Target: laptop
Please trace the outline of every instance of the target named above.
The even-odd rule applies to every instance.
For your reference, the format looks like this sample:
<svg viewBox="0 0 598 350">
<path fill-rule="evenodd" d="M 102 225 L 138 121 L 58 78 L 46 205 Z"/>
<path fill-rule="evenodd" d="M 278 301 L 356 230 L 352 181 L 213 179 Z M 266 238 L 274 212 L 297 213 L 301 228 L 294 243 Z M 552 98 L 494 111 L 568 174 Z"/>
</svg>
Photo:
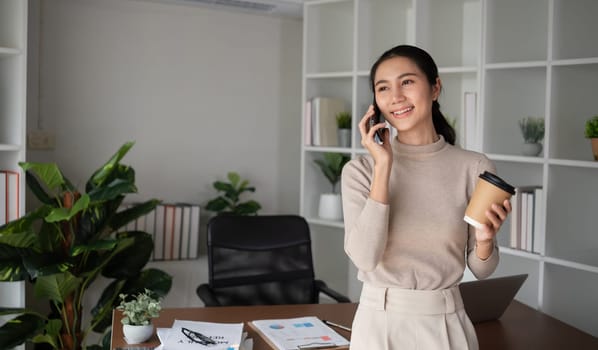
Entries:
<svg viewBox="0 0 598 350">
<path fill-rule="evenodd" d="M 464 308 L 472 323 L 477 323 L 499 319 L 513 299 L 528 276 L 527 274 L 515 275 L 464 282 L 459 285 L 460 290 L 464 304 Z"/>
</svg>

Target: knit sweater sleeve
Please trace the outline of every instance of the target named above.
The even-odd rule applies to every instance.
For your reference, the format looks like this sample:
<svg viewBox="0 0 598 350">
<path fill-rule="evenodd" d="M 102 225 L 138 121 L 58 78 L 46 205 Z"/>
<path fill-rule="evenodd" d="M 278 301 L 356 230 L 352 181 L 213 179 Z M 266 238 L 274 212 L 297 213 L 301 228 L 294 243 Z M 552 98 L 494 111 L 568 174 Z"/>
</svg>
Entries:
<svg viewBox="0 0 598 350">
<path fill-rule="evenodd" d="M 494 239 L 494 248 L 491 254 L 487 259 L 483 260 L 478 257 L 475 251 L 476 247 L 475 227 L 468 225 L 468 238 L 467 259 L 468 267 L 476 278 L 481 279 L 487 278 L 489 276 L 494 272 L 498 264 L 499 260 L 498 244 L 495 236 Z M 494 165 L 486 156 L 482 156 L 474 173 L 470 175 L 470 182 L 469 186 L 470 190 L 470 196 L 474 189 L 479 175 L 485 171 L 488 171 L 496 174 L 496 169 Z"/>
<path fill-rule="evenodd" d="M 369 198 L 372 174 L 371 165 L 365 157 L 361 157 L 348 162 L 343 169 L 341 181 L 344 222 L 345 233 L 344 246 L 345 251 L 357 268 L 363 271 L 373 271 L 382 259 L 386 247 L 388 235 L 389 205 L 378 202 Z"/>
</svg>

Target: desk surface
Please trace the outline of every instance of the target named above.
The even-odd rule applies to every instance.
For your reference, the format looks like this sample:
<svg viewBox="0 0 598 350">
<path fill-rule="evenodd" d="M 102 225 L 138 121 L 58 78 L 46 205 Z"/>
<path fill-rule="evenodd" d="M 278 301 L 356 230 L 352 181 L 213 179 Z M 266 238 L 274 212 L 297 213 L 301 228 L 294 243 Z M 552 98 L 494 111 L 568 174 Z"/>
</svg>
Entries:
<svg viewBox="0 0 598 350">
<path fill-rule="evenodd" d="M 519 350 L 540 349 L 544 350 L 559 349 L 594 350 L 598 349 L 598 338 L 592 336 L 514 300 L 500 320 L 481 323 L 475 325 L 481 350 Z M 175 319 L 191 320 L 215 322 L 246 322 L 258 319 L 287 318 L 306 316 L 315 316 L 337 323 L 350 326 L 358 304 L 345 304 L 276 305 L 272 306 L 220 307 L 192 308 L 174 308 L 162 310 L 159 318 L 153 320 L 156 327 L 170 327 Z M 132 345 L 128 345 L 124 340 L 120 321 L 122 314 L 116 309 L 113 314 L 112 344 L 111 349 L 126 348 L 152 348 L 160 344 L 155 334 L 147 343 Z M 270 348 L 260 336 L 255 333 L 252 328 L 246 325 L 245 329 L 254 340 L 254 350 L 266 350 Z M 351 333 L 339 329 L 334 329 L 341 335 L 349 339 Z"/>
</svg>

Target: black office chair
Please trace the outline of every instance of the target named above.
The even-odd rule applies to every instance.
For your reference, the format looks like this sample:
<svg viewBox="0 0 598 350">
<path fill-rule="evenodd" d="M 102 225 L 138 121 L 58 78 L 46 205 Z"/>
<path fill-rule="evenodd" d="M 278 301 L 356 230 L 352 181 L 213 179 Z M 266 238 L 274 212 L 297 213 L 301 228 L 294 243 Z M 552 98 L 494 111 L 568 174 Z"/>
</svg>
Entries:
<svg viewBox="0 0 598 350">
<path fill-rule="evenodd" d="M 325 282 L 315 279 L 313 266 L 309 225 L 303 217 L 294 215 L 249 216 L 220 215 L 212 218 L 208 223 L 208 235 L 207 239 L 209 271 L 209 283 L 199 285 L 196 292 L 206 306 L 272 305 L 277 304 L 300 304 L 319 303 L 319 293 L 324 293 L 338 302 L 351 302 L 347 297 L 327 287 Z"/>
</svg>

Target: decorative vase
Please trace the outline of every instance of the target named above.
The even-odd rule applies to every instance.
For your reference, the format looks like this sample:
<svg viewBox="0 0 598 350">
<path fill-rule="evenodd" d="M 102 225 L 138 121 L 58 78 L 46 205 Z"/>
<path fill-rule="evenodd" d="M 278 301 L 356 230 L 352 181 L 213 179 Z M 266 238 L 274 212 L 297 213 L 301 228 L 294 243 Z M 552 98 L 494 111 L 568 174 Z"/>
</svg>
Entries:
<svg viewBox="0 0 598 350">
<path fill-rule="evenodd" d="M 131 325 L 123 324 L 123 332 L 125 340 L 128 344 L 135 344 L 142 343 L 149 339 L 152 335 L 154 331 L 154 327 L 153 324 L 145 325 Z"/>
<path fill-rule="evenodd" d="M 541 143 L 527 143 L 527 142 L 523 144 L 522 153 L 526 156 L 538 156 L 541 152 L 543 148 Z"/>
<path fill-rule="evenodd" d="M 318 214 L 320 218 L 330 220 L 342 220 L 342 203 L 340 194 L 332 193 L 325 193 L 320 195 L 319 207 Z"/>
<path fill-rule="evenodd" d="M 351 129 L 338 129 L 337 132 L 338 141 L 338 145 L 341 147 L 350 147 L 351 145 Z"/>
<path fill-rule="evenodd" d="M 594 160 L 597 161 L 598 161 L 598 138 L 591 138 L 592 151 L 594 156 Z"/>
</svg>

